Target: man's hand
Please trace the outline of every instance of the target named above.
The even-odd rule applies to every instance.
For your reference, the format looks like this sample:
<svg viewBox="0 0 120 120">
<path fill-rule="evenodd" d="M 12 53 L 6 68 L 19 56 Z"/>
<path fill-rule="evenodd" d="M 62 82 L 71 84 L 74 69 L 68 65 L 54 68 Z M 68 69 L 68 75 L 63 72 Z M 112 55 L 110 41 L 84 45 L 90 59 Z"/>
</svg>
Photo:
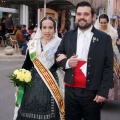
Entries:
<svg viewBox="0 0 120 120">
<path fill-rule="evenodd" d="M 75 56 L 71 56 L 68 62 L 68 64 L 71 68 L 76 67 L 78 63 L 78 58 L 77 60 L 78 55 L 73 55 Z"/>
<path fill-rule="evenodd" d="M 64 59 L 67 58 L 65 54 L 58 54 L 58 59 L 57 57 L 56 61 L 59 62 Z"/>
<path fill-rule="evenodd" d="M 98 95 L 96 95 L 93 101 L 96 101 L 97 103 L 106 101 L 106 98 Z"/>
<path fill-rule="evenodd" d="M 116 41 L 117 45 L 120 45 L 120 39 L 119 39 Z"/>
</svg>

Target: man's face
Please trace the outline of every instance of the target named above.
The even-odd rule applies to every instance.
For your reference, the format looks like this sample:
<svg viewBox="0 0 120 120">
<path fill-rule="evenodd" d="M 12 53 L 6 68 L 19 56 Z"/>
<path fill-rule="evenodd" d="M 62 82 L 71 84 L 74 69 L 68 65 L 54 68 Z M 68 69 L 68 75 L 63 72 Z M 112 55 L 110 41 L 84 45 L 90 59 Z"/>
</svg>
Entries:
<svg viewBox="0 0 120 120">
<path fill-rule="evenodd" d="M 13 18 L 13 15 L 11 15 L 10 18 Z"/>
<path fill-rule="evenodd" d="M 86 6 L 82 7 L 78 7 L 76 13 L 76 23 L 78 27 L 82 30 L 86 30 L 91 27 L 92 23 L 93 25 L 94 16 L 92 16 L 91 12 L 91 8 Z"/>
<path fill-rule="evenodd" d="M 24 31 L 24 27 L 23 28 L 22 26 L 21 31 Z"/>
</svg>

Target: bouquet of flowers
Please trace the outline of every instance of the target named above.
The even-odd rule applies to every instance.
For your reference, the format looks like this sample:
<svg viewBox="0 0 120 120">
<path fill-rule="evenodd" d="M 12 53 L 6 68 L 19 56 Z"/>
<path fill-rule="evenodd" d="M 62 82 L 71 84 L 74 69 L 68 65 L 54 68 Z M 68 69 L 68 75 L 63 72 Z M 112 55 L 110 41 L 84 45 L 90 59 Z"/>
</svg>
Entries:
<svg viewBox="0 0 120 120">
<path fill-rule="evenodd" d="M 16 70 L 11 74 L 8 76 L 12 82 L 13 84 L 14 82 L 14 86 L 18 86 L 19 91 L 17 95 L 16 107 L 17 105 L 18 107 L 21 103 L 24 92 L 24 87 L 30 86 L 32 82 L 32 79 L 31 72 L 25 69 L 18 69 Z"/>
</svg>

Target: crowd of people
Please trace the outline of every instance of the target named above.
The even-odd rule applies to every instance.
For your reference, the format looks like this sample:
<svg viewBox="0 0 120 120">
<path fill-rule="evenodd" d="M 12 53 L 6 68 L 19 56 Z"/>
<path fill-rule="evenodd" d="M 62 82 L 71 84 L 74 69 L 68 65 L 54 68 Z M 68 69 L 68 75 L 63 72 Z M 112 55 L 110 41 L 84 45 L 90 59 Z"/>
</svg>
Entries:
<svg viewBox="0 0 120 120">
<path fill-rule="evenodd" d="M 33 83 L 30 87 L 26 87 L 24 93 L 21 105 L 19 107 L 18 111 L 15 111 L 15 115 L 14 120 L 74 120 L 101 120 L 101 116 L 100 114 L 102 103 L 108 100 L 120 100 L 120 66 L 120 60 L 119 56 L 120 52 L 120 28 L 116 29 L 110 24 L 110 20 L 109 16 L 105 13 L 100 14 L 94 25 L 95 16 L 95 12 L 93 8 L 88 1 L 83 1 L 78 3 L 76 7 L 76 18 L 75 16 L 76 28 L 73 30 L 68 31 L 65 29 L 57 29 L 56 21 L 52 17 L 48 16 L 41 19 L 40 24 L 40 28 L 34 28 L 33 33 L 30 35 L 26 29 L 26 25 L 18 25 L 15 35 L 17 41 L 20 46 L 23 46 L 22 54 L 26 56 L 25 60 L 22 66 L 22 68 L 29 70 L 32 74 Z M 8 20 L 2 17 L 0 28 L 0 36 L 2 36 L 4 41 L 5 32 L 6 30 L 10 32 L 13 30 L 13 23 L 11 20 L 12 16 L 10 14 Z M 5 25 L 5 21 L 9 21 L 10 25 L 8 24 Z M 62 81 L 61 76 L 64 76 L 64 84 Z M 16 95 L 19 91 L 16 86 Z M 64 90 L 64 96 L 61 95 Z"/>
<path fill-rule="evenodd" d="M 19 46 L 23 48 L 22 51 L 22 53 L 20 54 L 25 55 L 26 55 L 27 44 L 31 38 L 32 40 L 34 36 L 37 29 L 35 28 L 30 32 L 27 31 L 26 26 L 27 25 L 18 25 L 14 26 L 12 18 L 13 17 L 11 13 L 10 15 L 9 13 L 8 18 L 3 17 L 1 18 L 0 29 L 0 45 L 1 47 L 5 47 L 9 45 L 11 45 L 10 39 L 10 35 L 14 35 L 16 38 L 16 40 Z"/>
</svg>

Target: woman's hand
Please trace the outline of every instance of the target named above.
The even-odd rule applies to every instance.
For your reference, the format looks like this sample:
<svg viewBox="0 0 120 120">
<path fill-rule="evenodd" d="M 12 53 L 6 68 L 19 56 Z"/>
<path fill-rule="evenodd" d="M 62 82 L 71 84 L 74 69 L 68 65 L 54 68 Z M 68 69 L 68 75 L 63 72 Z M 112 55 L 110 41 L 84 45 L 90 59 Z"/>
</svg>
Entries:
<svg viewBox="0 0 120 120">
<path fill-rule="evenodd" d="M 117 45 L 120 45 L 120 39 L 119 39 L 116 41 Z"/>
<path fill-rule="evenodd" d="M 18 94 L 19 90 L 17 86 L 16 87 L 16 96 Z"/>
<path fill-rule="evenodd" d="M 59 62 L 64 59 L 67 58 L 65 54 L 58 54 L 58 59 L 57 57 L 56 61 Z"/>
</svg>

